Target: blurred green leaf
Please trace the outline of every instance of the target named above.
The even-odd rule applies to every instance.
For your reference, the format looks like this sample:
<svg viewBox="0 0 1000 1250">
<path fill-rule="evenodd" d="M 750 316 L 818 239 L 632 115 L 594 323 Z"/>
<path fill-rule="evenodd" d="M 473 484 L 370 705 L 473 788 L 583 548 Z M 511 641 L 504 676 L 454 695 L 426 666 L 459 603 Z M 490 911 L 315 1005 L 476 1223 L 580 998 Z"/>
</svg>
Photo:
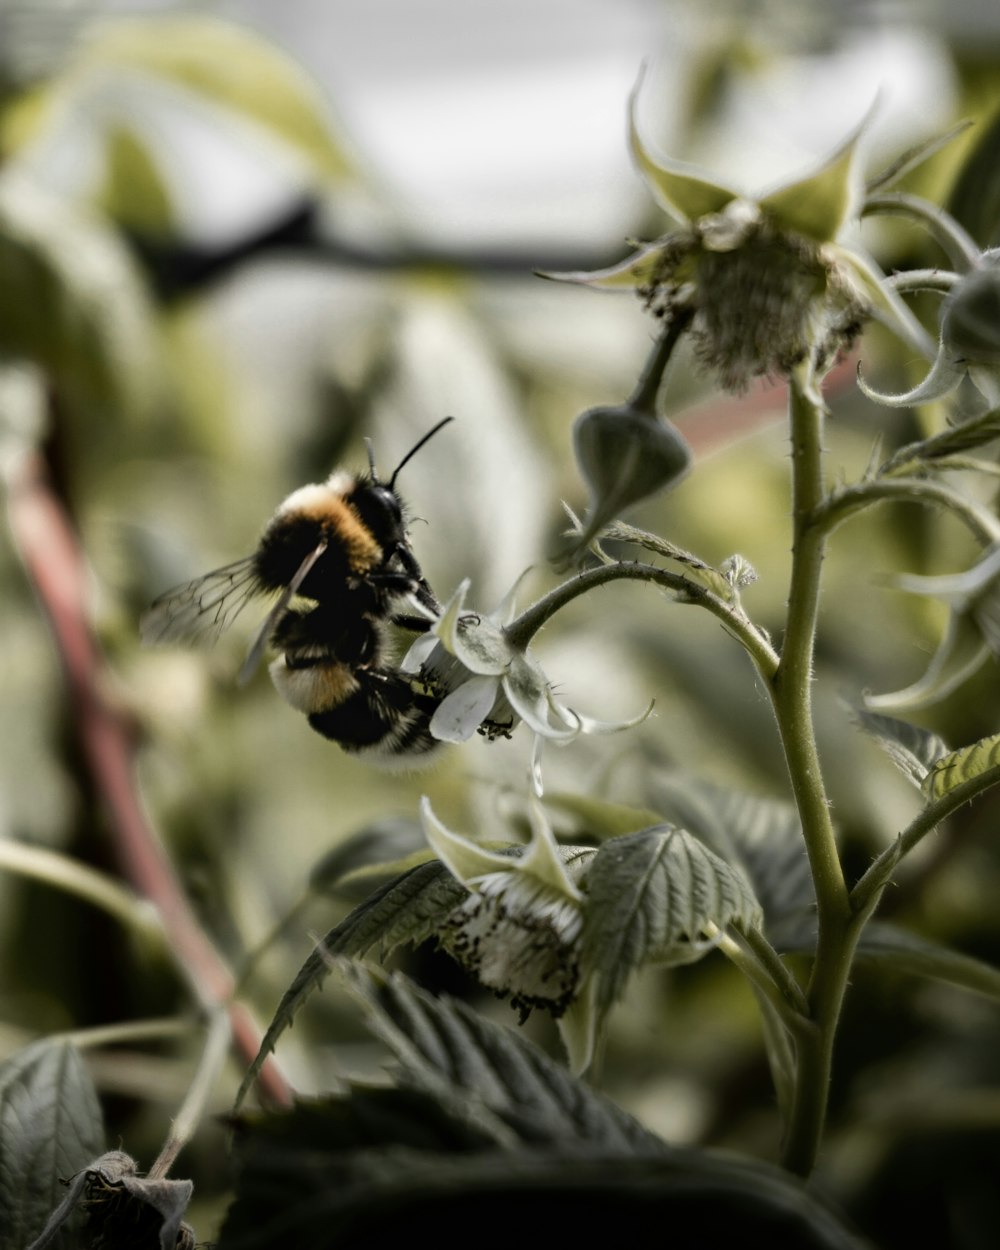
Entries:
<svg viewBox="0 0 1000 1250">
<path fill-rule="evenodd" d="M 107 407 L 143 412 L 154 403 L 159 384 L 155 326 L 146 294 L 131 261 L 115 236 L 90 214 L 52 196 L 22 176 L 9 171 L 0 178 L 0 354 L 37 363 L 62 394 Z"/>
<path fill-rule="evenodd" d="M 398 974 L 386 975 L 344 961 L 344 972 L 365 1004 L 372 1029 L 386 1041 L 401 1066 L 397 1089 L 350 1085 L 343 1095 L 274 1115 L 246 1117 L 237 1127 L 237 1194 L 222 1231 L 219 1250 L 243 1250 L 282 1243 L 329 1248 L 395 1244 L 419 1226 L 427 1230 L 463 1228 L 479 1250 L 508 1247 L 517 1231 L 556 1228 L 566 1244 L 591 1245 L 619 1236 L 625 1220 L 635 1227 L 689 1228 L 703 1244 L 767 1244 L 790 1250 L 861 1250 L 862 1244 L 832 1209 L 795 1179 L 773 1167 L 720 1154 L 670 1147 L 606 1098 L 574 1078 L 527 1040 L 458 1003 L 429 995 Z"/>
<path fill-rule="evenodd" d="M 956 178 L 946 207 L 949 213 L 956 218 L 984 249 L 1000 244 L 1000 110 L 985 125 Z"/>
<path fill-rule="evenodd" d="M 857 959 L 884 963 L 888 971 L 913 974 L 944 982 L 1000 1001 L 1000 969 L 886 922 L 873 921 L 868 923 L 862 933 L 857 952 Z"/>
<path fill-rule="evenodd" d="M 922 788 L 928 773 L 948 752 L 948 748 L 940 736 L 930 731 L 895 718 L 870 712 L 864 709 L 857 709 L 854 714 L 859 724 L 879 745 L 908 780 L 918 788 Z"/>
<path fill-rule="evenodd" d="M 81 75 L 104 69 L 144 72 L 164 79 L 265 128 L 307 157 L 320 177 L 338 179 L 351 173 L 351 162 L 334 137 L 328 109 L 316 86 L 299 65 L 271 42 L 243 26 L 203 14 L 170 14 L 104 23 L 81 50 L 79 68 Z"/>
<path fill-rule="evenodd" d="M 545 806 L 574 818 L 574 828 L 578 839 L 582 837 L 605 839 L 635 832 L 658 823 L 659 817 L 657 813 L 649 809 L 611 802 L 579 794 L 564 793 L 560 794 L 545 794 Z"/>
<path fill-rule="evenodd" d="M 24 1250 L 41 1233 L 53 1211 L 60 1205 L 65 1192 L 61 1182 L 75 1174 L 103 1150 L 103 1129 L 101 1111 L 91 1079 L 77 1049 L 66 1040 L 44 1041 L 32 1045 L 0 1065 L 0 1244 L 7 1250 Z M 69 1246 L 65 1236 L 56 1245 Z"/>
</svg>

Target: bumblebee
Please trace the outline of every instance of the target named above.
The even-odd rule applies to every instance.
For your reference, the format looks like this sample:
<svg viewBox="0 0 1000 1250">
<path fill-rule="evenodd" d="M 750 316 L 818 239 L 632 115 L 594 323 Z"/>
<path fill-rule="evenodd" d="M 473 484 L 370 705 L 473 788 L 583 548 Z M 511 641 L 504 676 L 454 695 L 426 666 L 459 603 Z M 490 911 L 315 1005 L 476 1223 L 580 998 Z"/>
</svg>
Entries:
<svg viewBox="0 0 1000 1250">
<path fill-rule="evenodd" d="M 285 498 L 267 524 L 253 554 L 167 592 L 155 600 L 140 621 L 143 643 L 214 641 L 254 597 L 275 593 L 278 597 L 256 635 L 240 674 L 240 685 L 248 681 L 269 646 L 279 653 L 268 668 L 275 687 L 291 706 L 306 715 L 311 727 L 352 754 L 368 756 L 373 762 L 413 767 L 440 745 L 430 734 L 429 721 L 440 701 L 392 665 L 388 655 L 389 626 L 425 633 L 440 614 L 440 605 L 424 577 L 408 541 L 405 506 L 395 487 L 399 471 L 452 417 L 437 423 L 401 460 L 387 483 L 379 479 L 370 442 L 368 446 L 369 472 L 360 475 L 336 469 L 324 483 L 303 486 Z"/>
</svg>

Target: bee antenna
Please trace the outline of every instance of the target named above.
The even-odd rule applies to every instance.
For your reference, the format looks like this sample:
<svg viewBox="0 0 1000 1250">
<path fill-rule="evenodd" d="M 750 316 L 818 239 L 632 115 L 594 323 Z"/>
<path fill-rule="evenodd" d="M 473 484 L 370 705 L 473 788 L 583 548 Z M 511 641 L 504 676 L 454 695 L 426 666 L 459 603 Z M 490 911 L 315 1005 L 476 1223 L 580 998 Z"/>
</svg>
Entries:
<svg viewBox="0 0 1000 1250">
<path fill-rule="evenodd" d="M 451 415 L 441 420 L 410 449 L 397 466 L 388 484 L 389 490 L 393 489 L 398 474 L 410 459 L 443 427 L 455 419 Z"/>
<path fill-rule="evenodd" d="M 367 451 L 370 474 L 373 482 L 378 484 L 379 480 L 375 462 L 373 443 L 371 439 L 366 437 L 364 441 Z"/>
</svg>

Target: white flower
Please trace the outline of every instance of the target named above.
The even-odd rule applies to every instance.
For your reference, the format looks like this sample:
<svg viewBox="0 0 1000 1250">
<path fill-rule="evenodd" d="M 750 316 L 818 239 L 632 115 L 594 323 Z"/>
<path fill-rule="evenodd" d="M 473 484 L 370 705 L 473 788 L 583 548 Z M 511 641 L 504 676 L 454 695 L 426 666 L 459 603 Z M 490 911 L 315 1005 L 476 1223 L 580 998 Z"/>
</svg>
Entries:
<svg viewBox="0 0 1000 1250">
<path fill-rule="evenodd" d="M 652 704 L 639 716 L 626 722 L 603 722 L 586 716 L 556 699 L 546 675 L 530 651 L 512 642 L 506 627 L 513 620 L 513 589 L 493 614 L 484 614 L 464 608 L 470 581 L 464 579 L 430 632 L 415 643 L 401 666 L 407 671 L 418 672 L 430 691 L 443 697 L 429 724 L 432 735 L 440 741 L 461 743 L 478 731 L 489 737 L 508 736 L 519 721 L 524 721 L 536 736 L 536 779 L 537 783 L 537 749 L 544 739 L 566 744 L 582 734 L 615 732 L 638 724 L 649 714 Z"/>
<path fill-rule="evenodd" d="M 446 828 L 435 816 L 426 797 L 420 810 L 429 845 L 455 878 L 469 889 L 469 897 L 452 912 L 438 936 L 443 947 L 484 985 L 509 1001 L 525 1018 L 533 1008 L 544 1008 L 555 1017 L 574 1071 L 584 1071 L 593 1055 L 596 1021 L 589 981 L 581 977 L 580 957 L 584 919 L 584 897 L 577 882 L 596 853 L 592 848 L 559 847 L 537 800 L 530 805 L 532 839 L 519 855 L 488 850 Z"/>
</svg>

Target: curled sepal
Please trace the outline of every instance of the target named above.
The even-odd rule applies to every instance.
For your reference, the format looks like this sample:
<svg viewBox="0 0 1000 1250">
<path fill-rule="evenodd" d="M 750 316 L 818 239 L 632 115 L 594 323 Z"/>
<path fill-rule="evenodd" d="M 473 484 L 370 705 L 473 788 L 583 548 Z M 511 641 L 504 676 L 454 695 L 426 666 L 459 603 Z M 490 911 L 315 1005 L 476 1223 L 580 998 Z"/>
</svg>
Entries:
<svg viewBox="0 0 1000 1250">
<path fill-rule="evenodd" d="M 449 830 L 434 813 L 427 796 L 421 799 L 420 812 L 425 834 L 431 848 L 456 879 L 469 888 L 474 888 L 486 877 L 498 872 L 527 874 L 559 893 L 576 900 L 582 897 L 578 888 L 568 874 L 557 844 L 540 805 L 534 801 L 528 806 L 532 833 L 528 847 L 516 859 L 507 854 L 487 849 L 470 839 Z"/>
<path fill-rule="evenodd" d="M 106 1152 L 82 1169 L 72 1181 L 69 1191 L 38 1238 L 27 1249 L 43 1250 L 54 1243 L 78 1205 L 86 1210 L 86 1245 L 116 1245 L 152 1246 L 158 1240 L 161 1250 L 195 1250 L 194 1230 L 182 1220 L 193 1191 L 191 1180 L 150 1179 L 138 1177 L 136 1162 L 121 1150 Z"/>
<path fill-rule="evenodd" d="M 932 402 L 945 396 L 957 387 L 966 372 L 966 367 L 952 359 L 943 352 L 939 352 L 930 370 L 922 381 L 909 391 L 896 394 L 888 394 L 877 391 L 865 381 L 859 363 L 856 381 L 863 394 L 874 402 L 891 407 L 906 407 Z"/>
<path fill-rule="evenodd" d="M 832 241 L 824 247 L 826 252 L 842 275 L 857 286 L 874 317 L 928 360 L 933 359 L 936 353 L 936 344 L 914 315 L 897 290 L 886 278 L 873 259 L 856 246 L 850 249 Z"/>
<path fill-rule="evenodd" d="M 924 675 L 910 686 L 895 692 L 878 695 L 865 694 L 865 706 L 870 710 L 892 714 L 918 710 L 941 701 L 977 671 L 989 656 L 990 652 L 977 625 L 969 615 L 953 610 L 944 636 Z"/>
</svg>

